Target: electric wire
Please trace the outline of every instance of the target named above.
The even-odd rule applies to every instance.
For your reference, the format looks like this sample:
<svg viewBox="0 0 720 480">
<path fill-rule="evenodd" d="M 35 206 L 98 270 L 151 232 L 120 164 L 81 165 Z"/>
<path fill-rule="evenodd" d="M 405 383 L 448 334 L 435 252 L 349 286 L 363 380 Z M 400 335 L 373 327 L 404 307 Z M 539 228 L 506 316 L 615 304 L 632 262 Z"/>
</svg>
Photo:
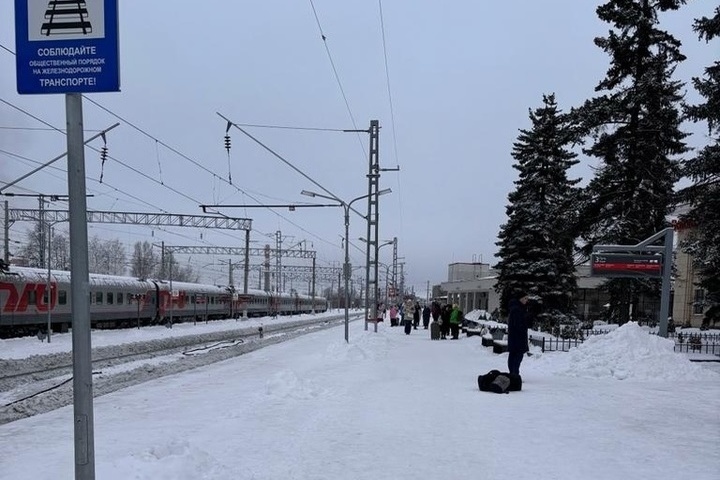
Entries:
<svg viewBox="0 0 720 480">
<path fill-rule="evenodd" d="M 391 118 L 391 123 L 393 143 L 396 164 L 399 164 L 396 134 L 395 122 L 394 107 L 389 72 L 386 39 L 383 10 L 382 5 L 382 0 L 378 0 L 382 40 L 382 44 L 383 50 L 385 71 L 386 83 L 389 102 Z"/>
<path fill-rule="evenodd" d="M 82 97 L 102 110 L 120 120 L 145 136 L 153 140 L 177 155 L 183 158 L 214 177 L 232 186 L 238 191 L 252 199 L 260 205 L 263 203 L 243 189 L 231 184 L 226 180 L 183 153 L 159 139 L 150 134 L 141 128 L 95 101 L 85 95 Z M 112 160 L 153 182 L 158 184 L 192 201 L 197 204 L 201 204 L 202 202 L 192 198 L 179 191 L 160 182 L 150 176 L 145 174 L 114 157 L 108 156 Z M 302 231 L 318 240 L 330 245 L 337 247 L 338 246 L 320 236 L 309 231 L 300 225 L 294 222 L 273 209 L 268 209 L 277 216 L 298 228 Z M 1 98 L 0 101 L 41 123 L 50 129 L 65 134 L 63 130 L 56 127 L 25 110 Z M 13 55 L 16 54 L 12 51 L 0 43 L 0 47 Z M 101 151 L 90 145 L 86 146 L 99 153 Z M 351 113 L 353 125 L 356 125 Z M 156 206 L 154 206 L 159 210 L 165 211 Z"/>
<path fill-rule="evenodd" d="M 382 4 L 382 0 L 378 0 L 383 50 L 386 81 L 391 119 L 392 139 L 396 165 L 400 164 L 397 145 L 396 124 L 395 120 L 394 107 L 389 71 L 384 16 Z M 397 189 L 397 196 L 399 208 L 398 210 L 399 216 L 399 229 L 402 237 L 404 230 L 403 214 L 402 187 L 400 181 L 400 175 L 396 175 Z"/>
<path fill-rule="evenodd" d="M 178 150 L 159 139 L 155 137 L 136 125 L 93 100 L 85 96 L 82 96 L 102 110 L 120 120 L 147 137 L 155 141 L 161 145 L 219 180 L 234 188 L 239 192 L 247 196 L 260 205 L 263 203 L 259 199 L 252 195 L 247 191 L 230 182 Z M 328 243 L 325 239 L 307 230 L 303 227 L 273 209 L 269 209 L 274 214 L 304 232 L 319 240 Z M 201 204 L 204 202 L 199 201 L 195 201 L 196 204 Z M 165 186 L 162 182 L 159 184 Z"/>
<path fill-rule="evenodd" d="M 34 131 L 53 131 L 56 129 L 54 128 L 30 127 L 22 127 L 4 126 L 0 126 L 0 130 L 11 130 Z M 83 132 L 100 132 L 103 130 L 88 129 L 84 129 Z M 64 129 L 62 133 L 67 133 Z"/>
<path fill-rule="evenodd" d="M 327 42 L 327 38 L 324 32 L 316 9 L 313 0 L 309 0 L 321 37 L 324 47 L 333 71 L 335 79 L 338 85 L 346 107 L 352 123 L 355 130 L 358 130 L 357 123 L 350 107 L 349 102 L 340 78 Z M 365 157 L 369 156 L 358 132 L 357 137 Z"/>
<path fill-rule="evenodd" d="M 339 132 L 346 132 L 347 129 L 326 128 L 318 127 L 303 127 L 295 126 L 279 125 L 263 124 L 259 124 L 237 123 L 235 124 L 244 127 L 260 128 L 277 129 L 283 129 L 305 131 L 316 131 Z"/>
</svg>

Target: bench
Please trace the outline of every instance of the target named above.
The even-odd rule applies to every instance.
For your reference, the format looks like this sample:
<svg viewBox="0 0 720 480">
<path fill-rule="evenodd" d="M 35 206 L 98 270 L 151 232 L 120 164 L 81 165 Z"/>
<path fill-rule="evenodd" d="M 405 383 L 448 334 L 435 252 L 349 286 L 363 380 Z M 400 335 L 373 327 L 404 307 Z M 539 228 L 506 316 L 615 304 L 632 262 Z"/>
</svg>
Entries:
<svg viewBox="0 0 720 480">
<path fill-rule="evenodd" d="M 508 346 L 507 341 L 503 340 L 493 340 L 493 353 L 500 354 L 508 351 Z"/>
</svg>

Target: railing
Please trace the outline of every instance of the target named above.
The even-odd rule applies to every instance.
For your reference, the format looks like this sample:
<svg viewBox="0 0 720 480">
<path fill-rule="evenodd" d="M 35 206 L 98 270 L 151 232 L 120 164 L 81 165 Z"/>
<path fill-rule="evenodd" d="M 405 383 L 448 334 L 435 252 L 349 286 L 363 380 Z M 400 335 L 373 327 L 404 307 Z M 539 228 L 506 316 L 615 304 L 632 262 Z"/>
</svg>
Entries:
<svg viewBox="0 0 720 480">
<path fill-rule="evenodd" d="M 676 343 L 674 347 L 674 351 L 678 352 L 707 354 L 716 355 L 720 356 L 720 343 L 705 344 L 687 343 Z"/>
<path fill-rule="evenodd" d="M 569 338 L 565 339 L 561 338 L 536 337 L 530 336 L 529 340 L 531 344 L 541 347 L 542 352 L 551 351 L 563 351 L 567 352 L 571 348 L 576 347 L 584 342 L 584 340 L 575 338 Z"/>
<path fill-rule="evenodd" d="M 581 345 L 585 339 L 577 338 L 560 338 L 534 337 L 530 334 L 529 339 L 530 343 L 541 348 L 542 352 L 559 351 L 567 352 L 571 348 Z M 685 340 L 680 342 L 675 339 L 674 351 L 684 353 L 694 353 L 714 355 L 720 356 L 720 341 L 714 341 L 710 343 L 691 341 L 689 335 Z M 714 340 L 715 334 L 708 334 L 709 340 Z M 704 340 L 706 338 L 699 337 L 695 337 Z"/>
</svg>

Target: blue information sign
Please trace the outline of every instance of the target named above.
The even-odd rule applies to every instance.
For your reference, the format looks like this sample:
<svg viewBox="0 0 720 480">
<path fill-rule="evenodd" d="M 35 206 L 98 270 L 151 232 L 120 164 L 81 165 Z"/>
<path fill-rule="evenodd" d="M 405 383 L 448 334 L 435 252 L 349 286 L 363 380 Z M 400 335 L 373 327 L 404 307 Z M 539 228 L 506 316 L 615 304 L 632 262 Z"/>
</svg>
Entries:
<svg viewBox="0 0 720 480">
<path fill-rule="evenodd" d="M 76 93 L 120 91 L 119 75 L 118 10 L 117 0 L 15 0 L 16 57 L 17 89 L 20 94 Z"/>
</svg>

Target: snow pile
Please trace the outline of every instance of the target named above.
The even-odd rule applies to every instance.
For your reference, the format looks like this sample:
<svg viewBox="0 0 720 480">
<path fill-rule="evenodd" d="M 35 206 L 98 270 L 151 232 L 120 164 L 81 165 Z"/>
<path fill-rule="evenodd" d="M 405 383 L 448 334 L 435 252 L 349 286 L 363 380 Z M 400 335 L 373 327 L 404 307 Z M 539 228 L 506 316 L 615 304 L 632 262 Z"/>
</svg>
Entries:
<svg viewBox="0 0 720 480">
<path fill-rule="evenodd" d="M 582 344 L 566 353 L 557 353 L 551 356 L 545 355 L 549 365 L 557 374 L 578 377 L 628 379 L 653 380 L 686 380 L 719 379 L 717 374 L 691 362 L 686 358 L 673 351 L 674 341 L 650 334 L 632 321 L 607 334 L 591 336 Z"/>
<path fill-rule="evenodd" d="M 482 309 L 477 309 L 471 311 L 464 315 L 466 319 L 476 321 L 481 319 L 486 320 L 490 320 L 490 314 L 486 310 Z"/>
</svg>

